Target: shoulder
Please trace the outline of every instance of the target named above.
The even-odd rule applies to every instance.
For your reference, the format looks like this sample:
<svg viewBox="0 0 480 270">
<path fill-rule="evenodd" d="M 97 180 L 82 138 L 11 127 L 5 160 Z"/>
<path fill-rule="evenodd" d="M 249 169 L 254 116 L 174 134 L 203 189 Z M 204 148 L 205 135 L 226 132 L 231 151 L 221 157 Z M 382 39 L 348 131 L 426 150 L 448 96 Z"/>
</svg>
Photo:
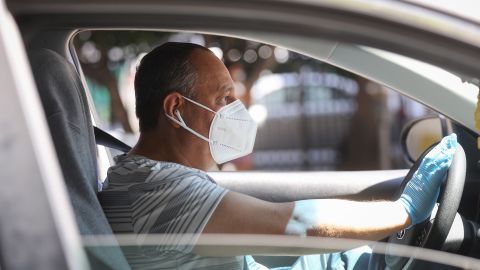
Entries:
<svg viewBox="0 0 480 270">
<path fill-rule="evenodd" d="M 132 156 L 121 155 L 114 158 L 118 163 L 109 168 L 106 185 L 103 187 L 107 189 L 115 187 L 117 188 L 140 189 L 155 189 L 164 185 L 171 185 L 177 188 L 182 187 L 190 187 L 190 189 L 194 187 L 207 186 L 211 187 L 215 186 L 218 187 L 214 180 L 203 171 L 176 163 L 152 160 L 141 156 L 132 155 Z"/>
<path fill-rule="evenodd" d="M 180 180 L 188 180 L 192 181 L 199 180 L 205 180 L 211 182 L 213 182 L 206 173 L 200 170 L 188 167 L 180 164 L 169 162 L 158 161 L 151 169 L 155 174 L 152 174 L 152 181 L 166 179 L 171 181 Z"/>
</svg>

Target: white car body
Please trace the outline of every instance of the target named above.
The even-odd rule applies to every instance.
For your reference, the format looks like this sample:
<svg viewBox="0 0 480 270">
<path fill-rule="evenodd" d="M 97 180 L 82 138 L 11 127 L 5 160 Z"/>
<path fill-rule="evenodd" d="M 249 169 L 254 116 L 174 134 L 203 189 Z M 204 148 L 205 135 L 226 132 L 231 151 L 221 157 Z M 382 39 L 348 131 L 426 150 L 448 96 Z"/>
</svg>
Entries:
<svg viewBox="0 0 480 270">
<path fill-rule="evenodd" d="M 30 34 L 40 29 L 58 28 L 85 29 L 147 29 L 173 31 L 192 31 L 238 37 L 281 46 L 326 62 L 381 83 L 429 106 L 475 132 L 474 112 L 476 107 L 478 86 L 464 82 L 451 72 L 413 59 L 414 58 L 447 68 L 464 79 L 477 84 L 480 67 L 480 28 L 479 23 L 403 2 L 355 0 L 343 1 L 260 1 L 256 3 L 237 1 L 149 1 L 105 0 L 96 2 L 48 1 L 19 0 L 0 3 L 0 81 L 2 85 L 0 104 L 0 176 L 3 186 L 0 193 L 1 232 L 2 246 L 8 246 L 9 250 L 2 249 L 2 257 L 12 255 L 1 267 L 7 269 L 87 269 L 88 267 L 59 166 L 26 55 L 25 44 L 32 38 Z M 68 43 L 59 49 L 70 57 Z M 429 34 L 433 41 L 430 45 L 421 36 Z M 377 27 L 367 24 L 369 19 Z M 23 254 L 16 257 L 11 254 Z"/>
</svg>

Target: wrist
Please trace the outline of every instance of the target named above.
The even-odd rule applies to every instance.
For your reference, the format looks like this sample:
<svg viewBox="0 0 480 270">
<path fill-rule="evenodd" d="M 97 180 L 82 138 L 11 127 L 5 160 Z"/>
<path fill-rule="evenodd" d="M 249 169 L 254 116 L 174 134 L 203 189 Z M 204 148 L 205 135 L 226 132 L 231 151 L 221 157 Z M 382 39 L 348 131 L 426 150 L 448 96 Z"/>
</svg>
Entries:
<svg viewBox="0 0 480 270">
<path fill-rule="evenodd" d="M 413 225 L 411 216 L 407 208 L 408 206 L 400 199 L 399 199 L 394 202 L 396 206 L 396 211 L 401 218 L 402 221 L 404 222 L 403 225 L 405 228 L 409 228 Z"/>
</svg>

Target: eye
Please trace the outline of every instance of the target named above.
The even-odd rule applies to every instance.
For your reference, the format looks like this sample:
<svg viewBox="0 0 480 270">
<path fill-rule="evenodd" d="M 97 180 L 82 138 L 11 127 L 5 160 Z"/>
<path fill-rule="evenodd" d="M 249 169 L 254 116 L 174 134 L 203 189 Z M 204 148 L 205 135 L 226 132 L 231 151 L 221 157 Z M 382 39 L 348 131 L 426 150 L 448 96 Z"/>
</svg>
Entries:
<svg viewBox="0 0 480 270">
<path fill-rule="evenodd" d="M 218 105 L 223 107 L 224 106 L 231 102 L 233 98 L 230 94 L 226 93 L 223 95 L 218 97 L 216 101 Z"/>
<path fill-rule="evenodd" d="M 228 96 L 225 96 L 221 97 L 218 101 L 219 105 L 226 105 L 228 102 L 229 98 Z"/>
</svg>

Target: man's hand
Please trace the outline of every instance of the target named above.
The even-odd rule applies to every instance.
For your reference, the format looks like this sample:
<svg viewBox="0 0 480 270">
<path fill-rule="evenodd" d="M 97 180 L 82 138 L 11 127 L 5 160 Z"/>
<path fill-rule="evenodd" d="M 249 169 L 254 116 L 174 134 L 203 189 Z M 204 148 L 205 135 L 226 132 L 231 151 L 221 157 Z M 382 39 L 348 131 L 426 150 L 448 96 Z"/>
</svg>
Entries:
<svg viewBox="0 0 480 270">
<path fill-rule="evenodd" d="M 457 138 L 455 133 L 443 138 L 441 142 L 430 151 L 421 162 L 420 166 L 406 186 L 400 198 L 397 202 L 399 202 L 403 205 L 411 220 L 411 225 L 417 224 L 429 217 L 439 195 L 440 187 L 444 180 L 447 172 L 452 162 L 457 145 Z"/>
</svg>

